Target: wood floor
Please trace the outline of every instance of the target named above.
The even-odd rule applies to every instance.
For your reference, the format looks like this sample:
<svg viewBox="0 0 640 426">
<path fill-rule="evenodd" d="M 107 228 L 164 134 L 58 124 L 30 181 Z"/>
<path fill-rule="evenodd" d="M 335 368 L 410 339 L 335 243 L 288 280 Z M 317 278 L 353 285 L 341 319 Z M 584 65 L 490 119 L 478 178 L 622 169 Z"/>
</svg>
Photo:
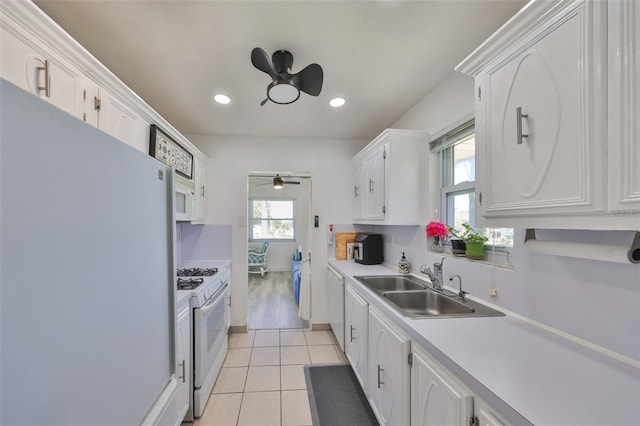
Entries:
<svg viewBox="0 0 640 426">
<path fill-rule="evenodd" d="M 253 330 L 260 329 L 308 329 L 308 322 L 299 318 L 297 314 L 298 308 L 294 297 L 291 272 L 268 272 L 263 279 L 259 274 L 249 274 L 249 311 L 248 328 Z"/>
</svg>

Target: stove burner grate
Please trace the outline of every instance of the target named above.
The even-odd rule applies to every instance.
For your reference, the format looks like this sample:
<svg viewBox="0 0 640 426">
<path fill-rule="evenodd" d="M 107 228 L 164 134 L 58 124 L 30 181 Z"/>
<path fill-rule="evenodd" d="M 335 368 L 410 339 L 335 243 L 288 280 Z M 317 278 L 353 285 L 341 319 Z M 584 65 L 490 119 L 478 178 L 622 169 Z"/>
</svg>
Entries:
<svg viewBox="0 0 640 426">
<path fill-rule="evenodd" d="M 196 288 L 204 282 L 204 278 L 190 278 L 186 279 L 182 278 L 178 278 L 177 283 L 178 290 L 191 290 Z"/>
<path fill-rule="evenodd" d="M 213 276 L 218 272 L 218 268 L 182 268 L 177 270 L 177 276 L 180 277 L 206 276 Z"/>
</svg>

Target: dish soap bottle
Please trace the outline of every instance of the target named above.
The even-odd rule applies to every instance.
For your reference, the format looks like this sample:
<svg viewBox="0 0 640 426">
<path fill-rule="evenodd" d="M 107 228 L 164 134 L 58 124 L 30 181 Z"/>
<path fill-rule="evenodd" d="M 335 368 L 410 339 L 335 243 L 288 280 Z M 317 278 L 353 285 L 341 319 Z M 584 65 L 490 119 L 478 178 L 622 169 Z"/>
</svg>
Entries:
<svg viewBox="0 0 640 426">
<path fill-rule="evenodd" d="M 410 268 L 410 264 L 406 258 L 405 256 L 405 252 L 402 252 L 402 256 L 398 264 L 398 269 L 399 273 L 405 274 L 409 274 Z"/>
</svg>

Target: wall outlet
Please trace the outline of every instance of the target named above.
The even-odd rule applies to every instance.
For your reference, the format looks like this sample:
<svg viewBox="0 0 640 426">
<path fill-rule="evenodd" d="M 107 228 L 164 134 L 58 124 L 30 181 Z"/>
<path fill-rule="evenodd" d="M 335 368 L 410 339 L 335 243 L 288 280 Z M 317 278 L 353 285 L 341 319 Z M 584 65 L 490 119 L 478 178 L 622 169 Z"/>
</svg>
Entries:
<svg viewBox="0 0 640 426">
<path fill-rule="evenodd" d="M 497 289 L 493 288 L 489 290 L 489 295 L 492 297 L 497 297 Z"/>
</svg>

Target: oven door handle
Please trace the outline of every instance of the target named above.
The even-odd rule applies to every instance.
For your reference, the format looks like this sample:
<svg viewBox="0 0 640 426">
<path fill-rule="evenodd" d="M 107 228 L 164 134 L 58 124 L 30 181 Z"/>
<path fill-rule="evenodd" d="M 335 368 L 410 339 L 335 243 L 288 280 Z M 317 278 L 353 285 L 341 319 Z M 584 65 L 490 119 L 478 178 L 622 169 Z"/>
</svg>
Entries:
<svg viewBox="0 0 640 426">
<path fill-rule="evenodd" d="M 227 282 L 223 284 L 209 301 L 199 309 L 200 314 L 205 315 L 211 310 L 215 307 L 214 306 L 219 299 L 220 301 L 220 295 L 226 290 L 228 286 L 228 282 Z"/>
</svg>

